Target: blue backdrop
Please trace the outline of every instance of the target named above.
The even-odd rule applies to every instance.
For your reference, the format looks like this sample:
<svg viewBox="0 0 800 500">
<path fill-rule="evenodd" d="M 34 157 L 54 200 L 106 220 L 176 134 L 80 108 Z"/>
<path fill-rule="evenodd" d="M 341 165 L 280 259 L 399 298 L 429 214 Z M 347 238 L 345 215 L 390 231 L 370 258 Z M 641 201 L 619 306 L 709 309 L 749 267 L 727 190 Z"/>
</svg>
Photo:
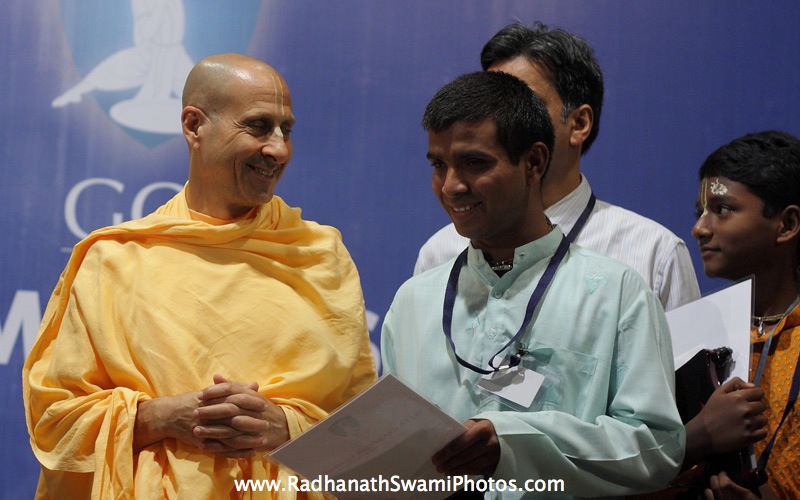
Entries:
<svg viewBox="0 0 800 500">
<path fill-rule="evenodd" d="M 0 187 L 0 462 L 0 498 L 31 498 L 39 468 L 29 448 L 21 397 L 21 366 L 35 336 L 41 313 L 73 246 L 88 230 L 148 213 L 168 198 L 186 179 L 188 155 L 178 125 L 174 87 L 187 65 L 215 52 L 240 51 L 268 61 L 285 76 L 293 96 L 295 156 L 277 191 L 289 204 L 303 207 L 306 218 L 339 227 L 360 271 L 374 340 L 396 289 L 411 273 L 419 246 L 448 220 L 430 191 L 430 168 L 425 158 L 426 138 L 418 123 L 425 104 L 439 87 L 461 73 L 478 70 L 480 48 L 497 30 L 511 22 L 541 20 L 581 34 L 593 44 L 606 75 L 606 96 L 600 136 L 582 165 L 599 197 L 656 219 L 688 241 L 700 275 L 699 257 L 691 237 L 698 165 L 716 147 L 747 132 L 776 127 L 800 135 L 799 3 L 794 2 L 664 1 L 474 0 L 292 1 L 136 0 L 5 0 L 0 18 Z M 701 289 L 707 292 L 721 285 L 701 277 Z M 165 39 L 174 51 L 153 51 Z M 139 117 L 137 109 L 154 111 Z"/>
</svg>

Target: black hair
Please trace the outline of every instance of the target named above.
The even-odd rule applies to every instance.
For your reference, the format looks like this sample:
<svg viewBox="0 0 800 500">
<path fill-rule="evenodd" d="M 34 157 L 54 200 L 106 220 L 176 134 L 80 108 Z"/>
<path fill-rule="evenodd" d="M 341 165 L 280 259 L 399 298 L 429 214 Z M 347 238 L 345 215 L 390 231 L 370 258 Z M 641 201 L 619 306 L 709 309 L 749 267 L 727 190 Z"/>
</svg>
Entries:
<svg viewBox="0 0 800 500">
<path fill-rule="evenodd" d="M 562 29 L 551 28 L 540 22 L 536 22 L 531 28 L 518 23 L 507 26 L 494 35 L 485 45 L 481 53 L 481 65 L 484 71 L 496 64 L 504 62 L 522 55 L 540 67 L 563 101 L 562 121 L 574 109 L 586 103 L 592 108 L 594 118 L 592 129 L 582 146 L 581 154 L 587 153 L 599 132 L 604 90 L 602 71 L 591 46 L 583 39 Z"/>
<path fill-rule="evenodd" d="M 491 118 L 495 123 L 498 142 L 502 146 L 513 163 L 518 163 L 522 156 L 535 142 L 543 142 L 551 154 L 554 146 L 554 132 L 551 120 L 544 103 L 524 82 L 509 74 L 498 72 L 476 72 L 463 75 L 441 88 L 434 96 L 425 109 L 422 121 L 423 128 L 427 131 L 439 132 L 447 129 L 459 122 L 478 122 Z"/>
<path fill-rule="evenodd" d="M 788 133 L 779 131 L 765 131 L 745 135 L 717 149 L 704 161 L 699 170 L 699 180 L 709 177 L 722 176 L 745 185 L 750 191 L 763 201 L 763 215 L 770 219 L 789 205 L 800 205 L 800 140 Z"/>
<path fill-rule="evenodd" d="M 765 218 L 772 218 L 790 205 L 800 206 L 800 140 L 791 134 L 780 131 L 765 131 L 748 134 L 720 147 L 709 156 L 700 167 L 698 174 L 701 181 L 705 178 L 716 176 L 722 176 L 746 186 L 748 190 L 761 199 L 763 205 L 762 213 Z M 800 262 L 800 243 L 797 247 L 797 257 Z M 798 284 L 800 287 L 800 268 L 798 268 Z"/>
</svg>

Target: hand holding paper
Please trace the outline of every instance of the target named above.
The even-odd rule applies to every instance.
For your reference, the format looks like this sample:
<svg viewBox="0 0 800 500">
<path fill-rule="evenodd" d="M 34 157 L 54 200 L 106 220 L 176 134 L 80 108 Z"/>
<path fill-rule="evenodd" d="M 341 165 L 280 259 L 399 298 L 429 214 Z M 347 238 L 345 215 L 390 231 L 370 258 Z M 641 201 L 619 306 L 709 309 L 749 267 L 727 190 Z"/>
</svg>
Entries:
<svg viewBox="0 0 800 500">
<path fill-rule="evenodd" d="M 469 420 L 463 425 L 468 429 L 465 433 L 454 440 L 433 456 L 433 462 L 437 471 L 449 476 L 464 475 L 491 475 L 497 467 L 500 457 L 500 446 L 498 437 L 490 420 Z"/>
</svg>

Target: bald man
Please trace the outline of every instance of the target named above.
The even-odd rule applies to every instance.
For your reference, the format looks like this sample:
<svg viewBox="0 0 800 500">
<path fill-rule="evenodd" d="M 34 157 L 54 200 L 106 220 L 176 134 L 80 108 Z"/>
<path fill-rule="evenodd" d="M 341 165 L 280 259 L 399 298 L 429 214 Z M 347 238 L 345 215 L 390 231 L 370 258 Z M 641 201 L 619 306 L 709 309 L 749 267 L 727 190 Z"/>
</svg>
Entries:
<svg viewBox="0 0 800 500">
<path fill-rule="evenodd" d="M 37 498 L 250 498 L 252 494 L 237 486 L 238 480 L 281 480 L 283 486 L 258 498 L 321 498 L 321 493 L 286 491 L 291 473 L 268 460 L 267 452 L 298 435 L 373 382 L 377 376 L 370 351 L 360 279 L 337 229 L 302 220 L 299 213 L 273 193 L 292 156 L 291 129 L 295 121 L 288 86 L 276 69 L 244 55 L 224 54 L 208 57 L 194 67 L 185 84 L 181 120 L 190 155 L 188 180 L 183 190 L 154 213 L 142 219 L 98 230 L 77 244 L 51 298 L 36 341 L 23 370 L 24 399 L 32 448 L 42 466 Z"/>
</svg>

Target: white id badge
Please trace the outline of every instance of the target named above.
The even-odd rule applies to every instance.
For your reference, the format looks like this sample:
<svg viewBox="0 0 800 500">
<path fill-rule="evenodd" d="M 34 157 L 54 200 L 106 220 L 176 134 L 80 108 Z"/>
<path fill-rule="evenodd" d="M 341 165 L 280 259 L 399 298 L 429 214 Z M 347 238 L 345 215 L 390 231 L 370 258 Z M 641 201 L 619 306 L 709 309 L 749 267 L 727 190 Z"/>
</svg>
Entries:
<svg viewBox="0 0 800 500">
<path fill-rule="evenodd" d="M 487 391 L 520 406 L 524 408 L 529 408 L 545 380 L 545 376 L 535 371 L 526 369 L 521 364 L 514 367 L 506 368 L 500 370 L 483 376 L 482 379 L 478 382 L 478 386 Z"/>
</svg>

